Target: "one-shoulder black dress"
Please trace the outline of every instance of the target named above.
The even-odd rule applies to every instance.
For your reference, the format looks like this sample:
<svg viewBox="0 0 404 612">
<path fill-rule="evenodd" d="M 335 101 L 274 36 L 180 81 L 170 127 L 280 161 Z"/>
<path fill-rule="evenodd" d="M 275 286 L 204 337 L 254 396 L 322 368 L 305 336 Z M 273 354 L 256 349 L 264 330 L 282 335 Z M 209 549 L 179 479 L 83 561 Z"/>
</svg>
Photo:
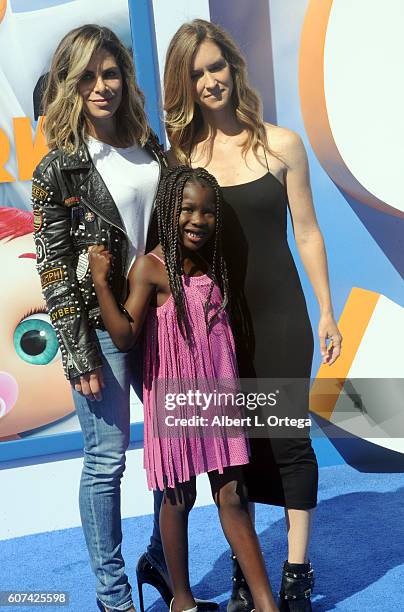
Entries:
<svg viewBox="0 0 404 612">
<path fill-rule="evenodd" d="M 307 416 L 309 383 L 313 353 L 313 335 L 299 276 L 287 240 L 287 220 L 288 200 L 286 190 L 279 180 L 268 171 L 264 176 L 248 183 L 222 188 L 225 202 L 223 220 L 223 246 L 228 268 L 232 293 L 242 305 L 238 310 L 244 310 L 243 323 L 235 317 L 234 327 L 240 374 L 241 378 L 296 378 L 308 380 L 303 390 L 299 392 L 298 403 L 303 404 Z M 316 458 L 308 432 L 304 437 L 287 438 L 281 437 L 251 438 L 251 461 L 245 470 L 250 500 L 294 509 L 309 509 L 315 507 L 317 502 L 318 467 Z"/>
</svg>

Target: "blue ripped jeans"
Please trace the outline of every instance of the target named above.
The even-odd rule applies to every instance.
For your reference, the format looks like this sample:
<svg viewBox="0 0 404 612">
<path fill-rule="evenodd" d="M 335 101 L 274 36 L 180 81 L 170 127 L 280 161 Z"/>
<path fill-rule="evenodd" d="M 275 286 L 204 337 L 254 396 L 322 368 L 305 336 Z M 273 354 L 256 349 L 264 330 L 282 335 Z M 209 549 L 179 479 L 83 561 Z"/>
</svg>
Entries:
<svg viewBox="0 0 404 612">
<path fill-rule="evenodd" d="M 121 501 L 120 488 L 121 478 L 125 469 L 125 453 L 129 443 L 130 432 L 129 393 L 136 356 L 141 356 L 141 345 L 129 353 L 122 353 L 116 348 L 107 332 L 96 330 L 103 357 L 103 372 L 105 387 L 102 392 L 103 398 L 101 402 L 87 400 L 73 389 L 73 396 L 84 439 L 84 464 L 81 478 L 79 499 L 82 524 L 92 567 L 97 579 L 97 597 L 105 606 L 114 610 L 127 610 L 133 605 L 131 591 L 121 551 L 122 534 L 121 527 Z"/>
</svg>

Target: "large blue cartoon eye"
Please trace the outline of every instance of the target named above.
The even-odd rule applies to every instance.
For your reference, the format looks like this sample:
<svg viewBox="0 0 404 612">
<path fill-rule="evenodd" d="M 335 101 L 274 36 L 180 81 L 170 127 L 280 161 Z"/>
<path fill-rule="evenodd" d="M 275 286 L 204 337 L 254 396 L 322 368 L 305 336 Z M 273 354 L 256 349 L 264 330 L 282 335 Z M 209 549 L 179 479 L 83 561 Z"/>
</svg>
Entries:
<svg viewBox="0 0 404 612">
<path fill-rule="evenodd" d="M 14 345 L 18 356 L 25 361 L 33 365 L 47 365 L 59 358 L 60 354 L 57 338 L 48 315 L 44 313 L 36 313 L 25 318 L 19 323 L 14 332 Z"/>
</svg>

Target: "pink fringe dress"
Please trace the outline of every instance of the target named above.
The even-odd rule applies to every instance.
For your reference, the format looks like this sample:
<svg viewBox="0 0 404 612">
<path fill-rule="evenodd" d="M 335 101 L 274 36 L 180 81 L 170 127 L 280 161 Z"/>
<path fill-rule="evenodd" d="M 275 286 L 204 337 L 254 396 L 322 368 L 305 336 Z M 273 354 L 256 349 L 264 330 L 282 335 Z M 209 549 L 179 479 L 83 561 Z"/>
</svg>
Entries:
<svg viewBox="0 0 404 612">
<path fill-rule="evenodd" d="M 236 389 L 238 376 L 234 342 L 227 314 L 223 312 L 218 315 L 209 333 L 205 321 L 204 307 L 212 281 L 207 275 L 190 277 L 183 275 L 183 284 L 186 304 L 193 340 L 191 348 L 186 344 L 178 325 L 174 300 L 171 295 L 161 307 L 150 307 L 146 322 L 143 395 L 144 411 L 144 463 L 149 488 L 162 490 L 166 487 L 175 487 L 176 483 L 186 482 L 193 476 L 214 470 L 222 472 L 225 467 L 247 464 L 249 460 L 248 442 L 241 428 L 230 434 L 227 427 L 200 428 L 196 427 L 176 427 L 173 434 L 163 425 L 167 411 L 161 389 L 167 391 L 180 390 L 182 380 L 187 388 L 210 385 L 210 390 L 216 387 L 215 381 L 226 381 L 227 388 Z M 211 297 L 211 317 L 221 303 L 222 299 L 219 287 L 215 285 Z M 182 416 L 190 417 L 204 412 L 190 405 L 180 407 Z M 222 413 L 236 417 L 242 416 L 236 406 L 230 406 Z M 173 414 L 179 416 L 178 407 Z M 160 260 L 164 264 L 156 254 L 149 253 Z M 208 413 L 212 417 L 212 408 Z"/>
</svg>

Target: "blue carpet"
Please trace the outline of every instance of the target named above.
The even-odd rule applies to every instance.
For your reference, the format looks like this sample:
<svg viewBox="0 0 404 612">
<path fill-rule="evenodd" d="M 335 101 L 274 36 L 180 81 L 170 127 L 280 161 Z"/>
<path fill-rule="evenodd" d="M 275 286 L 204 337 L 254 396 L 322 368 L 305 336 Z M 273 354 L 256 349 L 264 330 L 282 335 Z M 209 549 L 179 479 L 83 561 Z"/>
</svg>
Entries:
<svg viewBox="0 0 404 612">
<path fill-rule="evenodd" d="M 367 474 L 358 472 L 346 464 L 320 468 L 319 502 L 314 522 L 310 555 L 316 574 L 314 608 L 316 612 L 334 610 L 341 612 L 397 612 L 404 602 L 404 558 L 403 535 L 404 480 L 403 474 Z M 89 566 L 85 544 L 80 527 L 8 540 L 0 542 L 0 590 L 64 590 L 70 593 L 70 608 L 47 607 L 42 609 L 75 612 L 95 612 L 94 595 L 94 579 Z M 214 505 L 195 509 L 190 515 L 190 557 L 191 577 L 195 595 L 201 597 L 210 597 L 221 603 L 221 611 L 225 610 L 230 588 L 230 563 L 228 547 L 220 530 Z M 286 554 L 286 535 L 282 509 L 258 505 L 256 523 L 274 592 L 279 588 L 280 569 Z M 146 547 L 151 529 L 152 516 L 144 516 L 123 521 L 124 543 L 123 549 L 130 581 L 135 585 L 135 570 L 136 560 Z M 145 586 L 145 600 L 149 612 L 162 612 L 166 609 L 156 590 Z M 25 606 L 17 609 L 34 611 L 39 607 Z"/>
</svg>

